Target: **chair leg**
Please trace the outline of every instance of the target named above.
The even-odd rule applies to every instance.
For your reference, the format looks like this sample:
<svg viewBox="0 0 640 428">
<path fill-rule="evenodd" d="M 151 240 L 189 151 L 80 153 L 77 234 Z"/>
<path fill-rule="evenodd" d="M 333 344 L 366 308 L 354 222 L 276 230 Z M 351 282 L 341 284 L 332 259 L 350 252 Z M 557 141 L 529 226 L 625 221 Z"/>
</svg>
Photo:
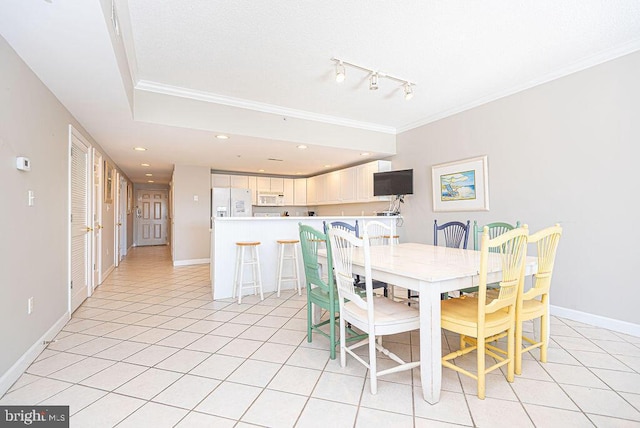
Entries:
<svg viewBox="0 0 640 428">
<path fill-rule="evenodd" d="M 342 315 L 339 320 L 340 330 L 340 362 L 342 368 L 346 367 L 346 324 Z"/>
<path fill-rule="evenodd" d="M 258 247 L 255 247 L 255 257 L 257 270 L 258 284 L 256 284 L 257 286 L 259 283 L 260 298 L 262 302 L 264 299 L 262 283 L 261 270 L 260 260 Z"/>
<path fill-rule="evenodd" d="M 514 336 L 515 334 L 513 326 L 507 331 L 507 358 L 510 360 L 507 364 L 507 379 L 510 383 L 514 381 L 515 364 L 515 345 L 514 347 L 515 338 Z"/>
<path fill-rule="evenodd" d="M 242 300 L 243 287 L 244 277 L 244 267 L 243 263 L 245 255 L 245 248 L 244 245 L 241 249 L 241 263 L 239 269 L 239 274 L 238 295 L 238 304 L 241 304 Z"/>
<path fill-rule="evenodd" d="M 308 338 L 307 336 L 308 343 L 312 343 L 312 326 L 313 318 L 312 314 L 313 310 L 313 305 L 308 299 L 307 301 L 307 328 Z M 307 286 L 309 286 L 308 283 Z"/>
<path fill-rule="evenodd" d="M 335 307 L 331 307 L 329 311 L 329 315 L 330 317 L 329 321 L 330 329 L 329 335 L 330 343 L 330 359 L 334 360 L 336 357 L 336 348 L 337 342 L 336 344 L 335 313 Z M 342 337 L 342 332 L 341 335 Z"/>
<path fill-rule="evenodd" d="M 376 352 L 376 339 L 375 335 L 372 330 L 369 334 L 369 355 L 370 383 L 370 387 L 372 395 L 377 394 L 377 367 L 376 363 L 377 359 Z"/>
<path fill-rule="evenodd" d="M 278 244 L 279 249 L 278 250 L 278 261 L 276 279 L 277 277 L 277 297 L 280 297 L 281 291 L 282 273 L 284 254 L 284 244 Z"/>
<path fill-rule="evenodd" d="M 476 351 L 477 351 L 477 380 L 478 398 L 484 401 L 485 397 L 485 378 L 486 374 L 485 369 L 485 353 L 484 338 L 477 338 L 478 344 Z"/>
<path fill-rule="evenodd" d="M 547 362 L 548 337 L 548 314 L 546 313 L 540 317 L 540 341 L 543 343 L 540 347 L 540 362 Z"/>
<path fill-rule="evenodd" d="M 522 321 L 518 320 L 516 321 L 515 340 L 515 374 L 521 375 L 522 371 L 522 364 L 523 344 L 523 340 L 522 336 L 523 334 L 523 330 Z"/>
</svg>

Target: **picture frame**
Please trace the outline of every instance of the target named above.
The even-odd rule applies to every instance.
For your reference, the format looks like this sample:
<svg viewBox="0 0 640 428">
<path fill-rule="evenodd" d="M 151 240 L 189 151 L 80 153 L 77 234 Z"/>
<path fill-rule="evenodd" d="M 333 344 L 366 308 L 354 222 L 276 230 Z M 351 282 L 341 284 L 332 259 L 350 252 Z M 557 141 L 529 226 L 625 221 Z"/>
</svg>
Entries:
<svg viewBox="0 0 640 428">
<path fill-rule="evenodd" d="M 106 159 L 104 162 L 104 203 L 109 204 L 113 203 L 113 169 L 109 163 Z"/>
<path fill-rule="evenodd" d="M 131 214 L 132 210 L 133 202 L 133 196 L 132 187 L 133 187 L 132 183 L 127 183 L 127 215 Z"/>
<path fill-rule="evenodd" d="M 471 158 L 441 164 L 432 165 L 433 212 L 459 211 L 489 211 L 488 163 L 487 155 Z"/>
</svg>

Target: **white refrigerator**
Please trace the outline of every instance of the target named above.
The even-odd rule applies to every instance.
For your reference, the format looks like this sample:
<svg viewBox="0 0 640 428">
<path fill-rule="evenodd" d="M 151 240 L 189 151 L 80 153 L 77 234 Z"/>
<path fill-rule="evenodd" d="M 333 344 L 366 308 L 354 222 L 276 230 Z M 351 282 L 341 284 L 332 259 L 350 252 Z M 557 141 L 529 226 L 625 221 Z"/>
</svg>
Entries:
<svg viewBox="0 0 640 428">
<path fill-rule="evenodd" d="M 212 188 L 212 217 L 248 217 L 252 216 L 252 203 L 251 190 L 249 189 L 231 188 Z"/>
</svg>

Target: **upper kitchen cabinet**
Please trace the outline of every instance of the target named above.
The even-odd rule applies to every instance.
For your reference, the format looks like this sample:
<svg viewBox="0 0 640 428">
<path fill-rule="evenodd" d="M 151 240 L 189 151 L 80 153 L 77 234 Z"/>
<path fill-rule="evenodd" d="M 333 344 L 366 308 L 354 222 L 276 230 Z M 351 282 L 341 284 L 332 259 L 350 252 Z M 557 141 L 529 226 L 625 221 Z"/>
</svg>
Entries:
<svg viewBox="0 0 640 428">
<path fill-rule="evenodd" d="M 339 188 L 340 192 L 339 196 L 341 203 L 358 202 L 357 195 L 357 168 L 355 167 L 339 170 Z"/>
<path fill-rule="evenodd" d="M 284 195 L 284 178 L 272 177 L 257 177 L 257 181 L 258 193 L 263 192 L 277 192 Z"/>
<path fill-rule="evenodd" d="M 211 175 L 211 187 L 214 188 L 227 188 L 231 187 L 231 176 L 228 174 L 218 174 L 216 173 Z"/>
<path fill-rule="evenodd" d="M 386 201 L 390 200 L 388 196 L 378 197 L 373 197 L 373 174 L 377 172 L 391 171 L 391 162 L 389 161 L 380 160 L 367 163 L 356 167 L 356 178 L 357 182 L 356 189 L 358 202 Z"/>
<path fill-rule="evenodd" d="M 318 176 L 313 176 L 315 177 L 310 177 L 306 179 L 306 193 L 307 205 L 313 205 L 317 204 L 317 197 L 316 190 L 317 186 Z"/>
<path fill-rule="evenodd" d="M 326 177 L 325 190 L 326 188 L 324 203 L 329 204 L 337 204 L 342 202 L 341 198 L 340 179 L 340 175 L 341 171 L 334 171 L 323 175 Z"/>
<path fill-rule="evenodd" d="M 307 206 L 307 179 L 294 179 L 294 205 L 299 206 Z"/>
<path fill-rule="evenodd" d="M 249 178 L 248 176 L 238 175 L 231 175 L 230 178 L 230 187 L 233 188 L 240 188 L 245 189 L 250 188 L 249 183 Z"/>
<path fill-rule="evenodd" d="M 284 179 L 283 182 L 284 190 L 283 188 L 284 199 L 284 203 L 286 206 L 290 206 L 295 205 L 294 192 L 294 180 L 292 179 Z"/>
</svg>

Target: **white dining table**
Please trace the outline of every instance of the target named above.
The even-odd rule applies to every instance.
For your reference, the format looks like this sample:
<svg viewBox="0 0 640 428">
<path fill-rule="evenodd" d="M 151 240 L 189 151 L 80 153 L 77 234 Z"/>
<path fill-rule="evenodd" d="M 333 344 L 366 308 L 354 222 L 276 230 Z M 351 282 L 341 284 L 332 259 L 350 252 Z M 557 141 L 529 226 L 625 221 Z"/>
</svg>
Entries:
<svg viewBox="0 0 640 428">
<path fill-rule="evenodd" d="M 441 359 L 442 354 L 441 343 L 441 293 L 477 286 L 479 281 L 480 252 L 476 251 L 414 243 L 403 243 L 394 245 L 371 246 L 371 264 L 372 278 L 396 286 L 419 292 L 420 328 L 420 360 L 421 380 L 424 399 L 431 404 L 437 403 L 440 398 L 442 374 Z M 501 259 L 500 254 L 490 253 L 488 263 L 488 283 L 500 282 L 502 276 Z M 364 275 L 364 257 L 362 248 L 354 248 L 353 259 L 353 271 L 357 274 Z M 527 257 L 525 275 L 533 275 L 537 269 L 537 257 Z M 318 251 L 319 263 L 326 264 L 326 251 Z"/>
</svg>

